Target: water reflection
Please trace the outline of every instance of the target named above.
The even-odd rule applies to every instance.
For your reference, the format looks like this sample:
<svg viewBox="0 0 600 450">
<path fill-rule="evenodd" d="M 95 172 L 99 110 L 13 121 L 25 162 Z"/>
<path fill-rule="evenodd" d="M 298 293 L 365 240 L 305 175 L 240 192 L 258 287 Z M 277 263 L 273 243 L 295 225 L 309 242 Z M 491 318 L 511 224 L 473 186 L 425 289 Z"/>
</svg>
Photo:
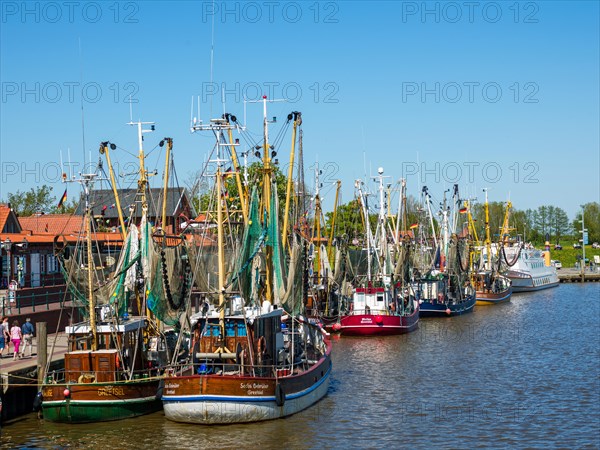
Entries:
<svg viewBox="0 0 600 450">
<path fill-rule="evenodd" d="M 600 389 L 598 384 L 600 353 L 600 284 L 567 284 L 555 289 L 534 293 L 514 295 L 510 303 L 476 309 L 472 314 L 450 318 L 421 320 L 419 331 L 398 337 L 334 339 L 334 368 L 328 396 L 308 410 L 285 419 L 246 425 L 212 426 L 189 425 L 168 422 L 161 413 L 119 422 L 75 426 L 42 422 L 33 414 L 4 427 L 0 448 L 155 448 L 232 448 L 411 447 L 551 447 L 598 447 L 600 432 Z"/>
</svg>

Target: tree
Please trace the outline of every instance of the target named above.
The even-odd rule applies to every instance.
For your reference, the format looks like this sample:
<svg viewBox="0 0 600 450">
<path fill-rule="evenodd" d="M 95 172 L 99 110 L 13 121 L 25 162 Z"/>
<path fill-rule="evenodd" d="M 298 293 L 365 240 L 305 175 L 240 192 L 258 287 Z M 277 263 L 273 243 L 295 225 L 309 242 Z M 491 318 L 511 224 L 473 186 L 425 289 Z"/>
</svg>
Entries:
<svg viewBox="0 0 600 450">
<path fill-rule="evenodd" d="M 23 192 L 19 190 L 15 193 L 9 193 L 7 198 L 12 208 L 18 216 L 30 216 L 36 213 L 44 212 L 49 213 L 56 211 L 56 198 L 50 194 L 53 188 L 46 185 L 39 186 L 41 187 L 32 188 L 28 191 Z"/>
<path fill-rule="evenodd" d="M 552 233 L 556 240 L 556 244 L 560 242 L 560 238 L 566 235 L 569 235 L 571 231 L 571 228 L 568 217 L 566 213 L 562 208 L 556 207 L 554 213 L 553 221 L 551 224 Z"/>
<path fill-rule="evenodd" d="M 214 189 L 214 184 L 209 186 L 207 183 L 194 181 L 194 177 L 198 180 L 198 174 L 189 176 L 191 177 L 185 182 L 192 193 L 192 204 L 198 213 L 205 212 L 210 209 L 215 210 L 213 187 Z M 229 201 L 233 208 L 238 210 L 241 206 L 239 199 L 239 194 L 235 174 L 232 172 L 224 175 L 224 190 Z M 282 172 L 279 166 L 272 165 L 273 169 L 272 178 L 274 178 L 277 188 L 277 195 L 279 202 L 279 207 L 280 213 L 283 213 L 285 202 L 287 183 L 287 178 Z M 248 168 L 249 191 L 255 185 L 258 189 L 262 185 L 263 167 L 262 162 L 254 162 Z M 222 172 L 229 172 L 233 168 L 225 167 Z"/>
<path fill-rule="evenodd" d="M 335 236 L 347 235 L 351 241 L 355 237 L 361 237 L 364 233 L 364 229 L 363 220 L 361 216 L 359 201 L 355 199 L 347 203 L 338 206 L 337 211 L 335 227 Z M 333 212 L 326 212 L 326 229 L 328 234 L 330 233 L 333 216 Z"/>
</svg>

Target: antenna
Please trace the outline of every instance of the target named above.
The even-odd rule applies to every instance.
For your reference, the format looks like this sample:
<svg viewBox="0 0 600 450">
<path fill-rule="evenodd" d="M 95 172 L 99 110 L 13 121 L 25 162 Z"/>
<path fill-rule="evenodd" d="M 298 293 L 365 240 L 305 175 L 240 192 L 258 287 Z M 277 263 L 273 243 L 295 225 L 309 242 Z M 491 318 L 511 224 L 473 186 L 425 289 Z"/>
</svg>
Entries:
<svg viewBox="0 0 600 450">
<path fill-rule="evenodd" d="M 210 81 L 212 86 L 213 82 L 213 78 L 214 56 L 214 18 L 215 14 L 212 14 L 211 33 L 211 43 L 210 66 Z M 213 96 L 211 94 L 210 110 L 210 114 L 209 118 L 212 117 Z M 212 2 L 212 11 L 214 12 L 215 4 L 214 0 Z"/>
<path fill-rule="evenodd" d="M 190 117 L 190 129 L 192 129 L 195 123 L 193 116 L 194 99 L 192 95 L 191 100 Z"/>
<path fill-rule="evenodd" d="M 84 111 L 83 92 L 80 96 L 81 119 L 82 133 L 82 148 L 84 162 L 84 168 L 86 164 L 85 145 L 85 132 Z M 78 40 L 79 46 L 80 72 L 80 85 L 83 85 L 83 71 L 82 52 L 81 39 L 79 36 Z"/>
<path fill-rule="evenodd" d="M 60 161 L 61 173 L 61 177 L 65 172 L 64 173 L 63 161 L 62 150 L 59 151 L 60 155 Z"/>
<path fill-rule="evenodd" d="M 129 101 L 128 104 L 129 102 L 130 116 L 130 122 L 133 122 L 132 115 L 132 104 L 131 93 L 129 97 Z"/>
<path fill-rule="evenodd" d="M 70 179 L 74 179 L 73 170 L 71 162 L 70 153 L 70 147 L 68 147 L 68 151 L 69 169 L 69 175 Z"/>
<path fill-rule="evenodd" d="M 221 92 L 222 96 L 221 97 L 223 108 L 223 114 L 226 114 L 225 94 L 224 86 L 222 86 Z"/>
</svg>

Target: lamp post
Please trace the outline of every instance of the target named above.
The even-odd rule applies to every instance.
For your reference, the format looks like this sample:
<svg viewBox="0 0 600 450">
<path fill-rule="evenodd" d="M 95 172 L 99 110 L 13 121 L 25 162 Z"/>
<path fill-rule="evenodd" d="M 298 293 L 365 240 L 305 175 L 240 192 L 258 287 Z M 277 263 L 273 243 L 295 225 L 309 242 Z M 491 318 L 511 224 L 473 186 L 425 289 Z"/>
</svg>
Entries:
<svg viewBox="0 0 600 450">
<path fill-rule="evenodd" d="M 3 243 L 2 241 L 2 246 L 5 250 L 7 252 L 8 268 L 8 279 L 7 281 L 9 284 L 12 278 L 11 257 L 11 253 L 12 241 L 7 237 Z"/>
<path fill-rule="evenodd" d="M 586 231 L 584 223 L 584 217 L 585 205 L 581 205 L 582 211 L 582 217 L 581 221 L 582 227 L 581 234 L 582 232 L 582 251 L 583 255 L 582 262 L 582 282 L 586 281 L 585 280 L 585 257 Z"/>
</svg>

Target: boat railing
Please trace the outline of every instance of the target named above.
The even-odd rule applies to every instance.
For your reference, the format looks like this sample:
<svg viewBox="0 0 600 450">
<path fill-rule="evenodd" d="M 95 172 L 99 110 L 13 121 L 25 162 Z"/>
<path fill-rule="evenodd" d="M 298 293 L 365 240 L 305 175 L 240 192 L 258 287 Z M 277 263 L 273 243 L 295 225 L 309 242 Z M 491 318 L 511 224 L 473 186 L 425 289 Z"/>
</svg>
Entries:
<svg viewBox="0 0 600 450">
<path fill-rule="evenodd" d="M 169 366 L 165 371 L 165 376 L 174 375 L 188 376 L 195 375 L 209 375 L 226 376 L 237 375 L 241 377 L 248 376 L 258 376 L 280 378 L 298 374 L 307 370 L 320 359 L 316 359 L 303 358 L 292 364 L 240 364 L 236 362 L 218 361 L 205 361 L 190 363 L 183 363 Z"/>
<path fill-rule="evenodd" d="M 130 372 L 113 370 L 91 370 L 69 371 L 65 369 L 59 369 L 48 372 L 45 379 L 45 384 L 80 384 L 99 382 L 107 383 L 116 382 L 135 381 L 143 379 L 153 378 L 161 375 L 161 371 L 155 368 L 144 369 L 136 370 L 132 372 L 130 377 Z M 68 372 L 76 372 L 78 375 L 76 381 L 67 381 L 67 376 Z"/>
<path fill-rule="evenodd" d="M 391 312 L 387 310 L 383 309 L 364 308 L 366 309 L 354 309 L 351 311 L 351 315 L 375 315 L 373 316 L 380 315 L 391 315 Z"/>
</svg>

